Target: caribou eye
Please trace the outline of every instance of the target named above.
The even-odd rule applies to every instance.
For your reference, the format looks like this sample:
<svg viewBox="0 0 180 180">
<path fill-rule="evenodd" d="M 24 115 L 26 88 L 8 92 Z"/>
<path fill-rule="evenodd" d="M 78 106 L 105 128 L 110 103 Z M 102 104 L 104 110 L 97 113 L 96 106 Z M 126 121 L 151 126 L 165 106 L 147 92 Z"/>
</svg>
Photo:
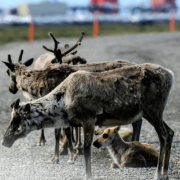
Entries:
<svg viewBox="0 0 180 180">
<path fill-rule="evenodd" d="M 103 138 L 106 139 L 108 138 L 108 134 L 103 134 Z"/>
</svg>

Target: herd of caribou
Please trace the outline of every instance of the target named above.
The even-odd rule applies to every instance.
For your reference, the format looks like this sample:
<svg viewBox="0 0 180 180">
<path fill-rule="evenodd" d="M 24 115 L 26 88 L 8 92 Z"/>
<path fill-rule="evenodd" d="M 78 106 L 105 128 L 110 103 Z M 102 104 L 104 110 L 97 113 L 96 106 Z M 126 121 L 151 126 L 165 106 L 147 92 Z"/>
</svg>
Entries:
<svg viewBox="0 0 180 180">
<path fill-rule="evenodd" d="M 17 63 L 13 62 L 10 55 L 8 55 L 8 62 L 3 62 L 8 68 L 7 73 L 10 79 L 9 91 L 15 95 L 19 89 L 29 101 L 20 103 L 20 98 L 13 102 L 11 106 L 12 110 L 10 122 L 2 141 L 2 146 L 11 147 L 16 140 L 24 137 L 33 130 L 41 130 L 39 145 L 46 143 L 43 128 L 55 128 L 55 151 L 52 160 L 55 164 L 59 162 L 59 155 L 68 154 L 69 147 L 69 162 L 74 161 L 75 155 L 83 153 L 85 158 L 85 162 L 86 180 L 92 179 L 91 166 L 91 144 L 98 148 L 106 146 L 113 160 L 111 167 L 145 167 L 158 166 L 153 180 L 169 180 L 167 173 L 169 162 L 171 147 L 174 131 L 167 125 L 163 119 L 163 114 L 174 79 L 174 75 L 172 71 L 156 64 L 144 63 L 146 64 L 137 64 L 122 60 L 94 63 L 88 64 L 85 59 L 77 55 L 77 51 L 72 52 L 76 47 L 80 45 L 84 35 L 83 31 L 80 37 L 74 46 L 65 45 L 65 52 L 62 53 L 58 46 L 59 42 L 55 38 L 52 33 L 49 33 L 54 42 L 54 50 L 43 46 L 49 53 L 42 55 L 36 60 L 34 70 L 29 70 L 26 68 L 34 62 L 32 58 L 23 63 L 22 60 L 23 51 L 22 49 Z M 139 142 L 142 118 L 146 119 L 155 129 L 158 135 L 160 143 L 160 152 L 158 153 L 153 146 L 148 144 Z M 93 138 L 95 132 L 95 126 L 102 127 L 108 127 L 93 143 Z M 132 123 L 133 132 L 128 129 L 120 129 L 120 125 L 124 125 Z M 81 126 L 84 134 L 84 145 L 82 148 L 81 137 Z M 75 144 L 73 141 L 73 127 L 76 131 L 76 135 Z"/>
</svg>

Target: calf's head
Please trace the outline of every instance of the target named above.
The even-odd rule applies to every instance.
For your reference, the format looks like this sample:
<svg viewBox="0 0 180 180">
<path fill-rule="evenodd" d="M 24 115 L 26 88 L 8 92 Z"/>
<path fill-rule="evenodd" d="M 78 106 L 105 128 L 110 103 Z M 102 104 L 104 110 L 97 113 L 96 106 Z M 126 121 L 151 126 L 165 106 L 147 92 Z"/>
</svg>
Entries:
<svg viewBox="0 0 180 180">
<path fill-rule="evenodd" d="M 111 127 L 113 128 L 109 128 L 105 129 L 101 136 L 96 140 L 93 142 L 93 145 L 98 148 L 103 147 L 105 147 L 111 145 L 115 137 L 115 136 L 118 132 L 120 128 L 121 127 Z"/>
<path fill-rule="evenodd" d="M 23 51 L 22 49 L 19 57 L 18 62 L 19 63 L 13 63 L 11 59 L 11 55 L 8 55 L 8 62 L 1 61 L 8 67 L 7 73 L 10 78 L 9 87 L 9 91 L 14 94 L 16 94 L 18 90 L 17 85 L 17 75 L 22 73 L 23 69 L 26 67 L 30 66 L 33 62 L 33 58 L 32 58 L 28 60 L 24 63 L 21 62 L 23 53 Z"/>
<path fill-rule="evenodd" d="M 17 100 L 13 102 L 11 106 L 12 108 L 11 119 L 7 129 L 5 133 L 2 141 L 2 145 L 6 146 L 7 147 L 11 147 L 13 144 L 17 139 L 25 137 L 28 132 L 28 122 L 24 120 L 29 118 L 28 117 L 30 112 L 30 106 L 29 104 L 23 105 L 20 106 L 19 104 L 20 100 L 18 98 Z"/>
</svg>

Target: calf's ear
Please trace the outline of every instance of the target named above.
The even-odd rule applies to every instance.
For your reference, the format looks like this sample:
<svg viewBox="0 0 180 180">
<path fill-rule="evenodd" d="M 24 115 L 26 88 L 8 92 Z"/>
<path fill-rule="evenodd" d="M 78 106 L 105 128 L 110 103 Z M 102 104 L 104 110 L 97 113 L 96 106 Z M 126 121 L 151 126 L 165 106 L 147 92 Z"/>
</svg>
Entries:
<svg viewBox="0 0 180 180">
<path fill-rule="evenodd" d="M 116 126 L 118 127 L 115 127 L 114 132 L 115 133 L 116 133 L 120 130 L 120 126 Z"/>
<path fill-rule="evenodd" d="M 20 99 L 15 100 L 11 105 L 11 109 L 12 108 L 18 109 L 19 107 L 19 105 Z"/>
</svg>

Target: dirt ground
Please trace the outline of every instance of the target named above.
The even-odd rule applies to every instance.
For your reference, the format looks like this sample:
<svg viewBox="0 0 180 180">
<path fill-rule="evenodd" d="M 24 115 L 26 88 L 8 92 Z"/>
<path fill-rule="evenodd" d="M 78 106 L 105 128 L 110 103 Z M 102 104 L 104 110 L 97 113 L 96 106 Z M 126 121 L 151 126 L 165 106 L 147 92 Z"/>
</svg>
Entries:
<svg viewBox="0 0 180 180">
<path fill-rule="evenodd" d="M 118 59 L 122 59 L 137 63 L 156 63 L 172 70 L 175 74 L 175 83 L 170 94 L 168 103 L 164 112 L 164 119 L 167 123 L 175 132 L 171 154 L 169 171 L 168 172 L 170 180 L 180 180 L 180 136 L 179 132 L 180 128 L 180 120 L 179 122 L 180 113 L 180 32 L 176 32 L 174 33 L 163 33 L 141 34 L 103 37 L 91 38 L 84 38 L 82 45 L 78 49 L 79 55 L 87 59 L 89 63 L 101 61 L 112 61 Z M 45 133 L 47 140 L 47 146 L 37 146 L 39 135 L 39 131 L 31 132 L 26 138 L 16 141 L 12 148 L 9 149 L 0 145 L 0 180 L 9 180 L 13 179 L 22 180 L 29 179 L 27 180 L 45 179 L 49 180 L 53 179 L 68 180 L 75 179 L 79 180 L 84 178 L 85 173 L 84 156 L 78 156 L 74 164 L 67 164 L 68 156 L 62 156 L 59 164 L 53 164 L 48 161 L 51 157 L 54 151 L 54 140 L 53 129 L 47 129 Z M 92 146 L 92 170 L 94 179 L 113 180 L 119 179 L 122 180 L 146 180 L 153 179 L 155 168 L 136 168 L 110 169 L 111 158 L 105 149 L 98 150 Z M 41 46 L 54 47 L 50 38 L 49 38 L 39 41 L 16 43 L 10 43 L 0 47 L 0 57 L 1 61 L 7 61 L 7 54 L 11 54 L 13 62 L 17 62 L 18 57 L 21 49 L 24 49 L 23 61 L 33 57 L 35 59 L 46 51 Z M 6 73 L 7 67 L 2 63 L 0 67 L 0 138 L 1 140 L 10 120 L 11 104 L 16 98 L 20 98 L 23 101 L 27 101 L 19 91 L 16 95 L 11 94 L 8 89 L 9 78 Z M 145 120 L 143 122 L 140 141 L 152 144 L 159 151 L 159 145 L 157 135 L 151 125 Z M 65 43 L 69 43 L 71 45 L 76 42 L 76 38 L 70 39 L 62 38 L 58 38 L 61 42 L 60 47 L 63 47 Z M 127 126 L 131 128 L 131 124 Z"/>
</svg>

